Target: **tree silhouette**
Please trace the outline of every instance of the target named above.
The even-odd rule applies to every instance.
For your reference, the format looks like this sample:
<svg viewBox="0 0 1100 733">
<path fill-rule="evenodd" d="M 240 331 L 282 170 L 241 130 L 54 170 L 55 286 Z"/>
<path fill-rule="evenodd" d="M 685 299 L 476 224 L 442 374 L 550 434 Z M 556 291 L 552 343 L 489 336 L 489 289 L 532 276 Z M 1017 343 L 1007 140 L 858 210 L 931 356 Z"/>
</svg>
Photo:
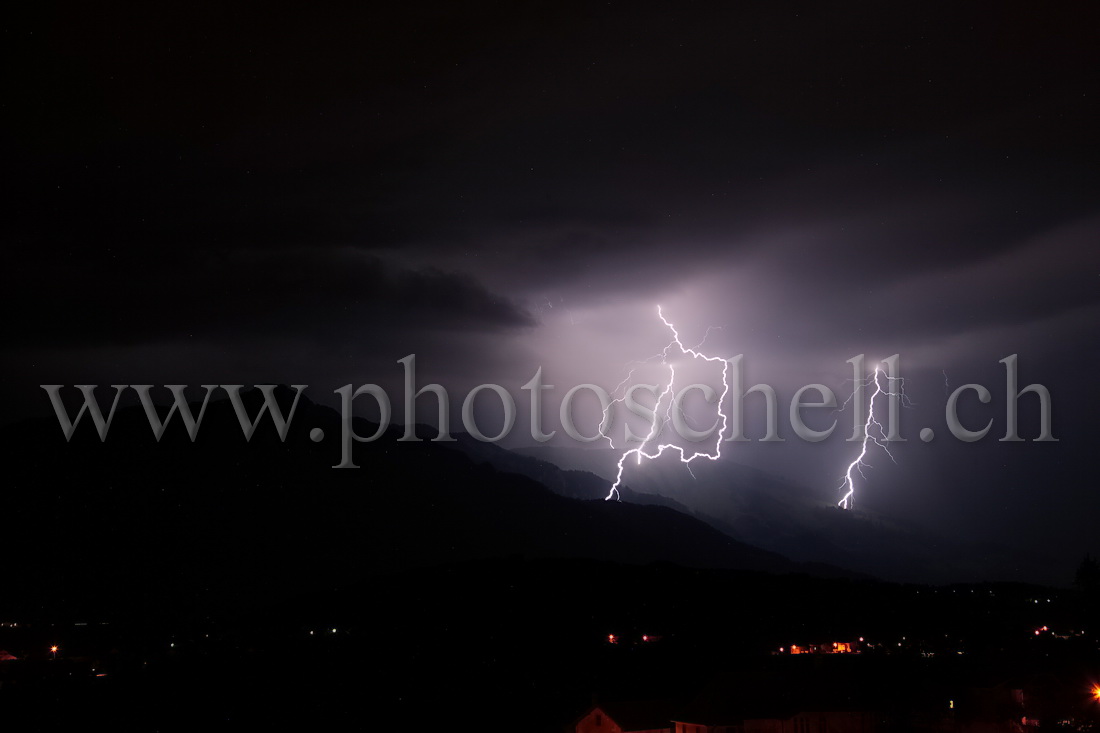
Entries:
<svg viewBox="0 0 1100 733">
<path fill-rule="evenodd" d="M 1078 568 L 1075 578 L 1075 585 L 1088 595 L 1092 595 L 1100 591 L 1100 564 L 1087 553 Z"/>
</svg>

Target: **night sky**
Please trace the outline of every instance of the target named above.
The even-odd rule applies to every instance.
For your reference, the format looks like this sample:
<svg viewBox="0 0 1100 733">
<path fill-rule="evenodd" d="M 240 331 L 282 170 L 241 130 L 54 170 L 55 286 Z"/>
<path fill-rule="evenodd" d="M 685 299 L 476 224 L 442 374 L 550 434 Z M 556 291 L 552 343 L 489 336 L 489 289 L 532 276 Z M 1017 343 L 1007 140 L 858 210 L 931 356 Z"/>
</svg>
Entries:
<svg viewBox="0 0 1100 733">
<path fill-rule="evenodd" d="M 692 344 L 706 338 L 711 354 L 744 355 L 747 385 L 766 381 L 778 391 L 781 443 L 730 443 L 725 457 L 808 487 L 830 501 L 853 450 L 849 412 L 828 441 L 809 445 L 792 436 L 786 409 L 799 385 L 823 382 L 843 398 L 851 388 L 848 358 L 865 353 L 870 363 L 897 353 L 914 407 L 904 411 L 896 465 L 879 455 L 857 495 L 860 509 L 968 540 L 997 542 L 1049 559 L 1047 581 L 1066 583 L 1085 552 L 1100 553 L 1095 366 L 1100 358 L 1100 83 L 1100 17 L 1093 6 L 852 3 L 840 5 L 556 3 L 369 4 L 359 7 L 40 6 L 6 18 L 4 92 L 4 421 L 52 413 L 40 384 L 307 383 L 312 400 L 335 405 L 334 388 L 373 381 L 390 389 L 400 422 L 401 357 L 416 353 L 420 383 L 441 382 L 452 394 L 452 417 L 473 385 L 494 381 L 515 394 L 521 413 L 509 446 L 532 446 L 522 385 L 542 366 L 551 421 L 567 387 L 586 382 L 615 387 L 631 360 L 655 354 L 667 341 L 657 303 Z M 1000 443 L 1005 430 L 1004 356 L 1019 354 L 1020 387 L 1038 381 L 1052 392 L 1055 443 L 1039 443 L 1035 395 L 1021 398 L 1021 443 Z M 985 441 L 960 444 L 943 425 L 947 390 L 972 381 L 988 386 L 994 401 L 962 412 L 969 427 L 994 424 Z M 751 408 L 748 436 L 763 436 L 762 416 Z M 937 429 L 931 444 L 916 438 L 925 425 Z M 691 506 L 690 476 L 677 499 Z M 481 411 L 489 434 L 496 413 Z"/>
</svg>

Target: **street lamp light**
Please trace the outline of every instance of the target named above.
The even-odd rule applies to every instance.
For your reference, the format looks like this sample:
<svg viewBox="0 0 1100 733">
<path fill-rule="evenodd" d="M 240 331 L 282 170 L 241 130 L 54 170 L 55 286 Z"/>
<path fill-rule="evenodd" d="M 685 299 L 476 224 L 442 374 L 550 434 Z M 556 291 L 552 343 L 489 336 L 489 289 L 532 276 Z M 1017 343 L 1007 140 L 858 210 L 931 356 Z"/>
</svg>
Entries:
<svg viewBox="0 0 1100 733">
<path fill-rule="evenodd" d="M 56 660 L 56 655 L 58 651 L 58 646 L 54 645 L 50 647 L 50 651 L 52 656 L 52 659 Z"/>
</svg>

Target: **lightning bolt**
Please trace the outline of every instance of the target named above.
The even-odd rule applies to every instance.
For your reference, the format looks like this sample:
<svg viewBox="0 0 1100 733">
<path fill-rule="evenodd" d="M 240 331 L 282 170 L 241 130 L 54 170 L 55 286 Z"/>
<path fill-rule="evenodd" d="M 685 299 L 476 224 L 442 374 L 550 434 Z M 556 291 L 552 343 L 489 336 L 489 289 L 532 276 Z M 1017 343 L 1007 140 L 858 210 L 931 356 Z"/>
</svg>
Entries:
<svg viewBox="0 0 1100 733">
<path fill-rule="evenodd" d="M 875 418 L 875 400 L 880 396 L 899 396 L 907 402 L 907 397 L 904 391 L 904 380 L 900 377 L 891 377 L 882 369 L 881 365 L 877 365 L 872 376 L 856 384 L 855 391 L 873 385 L 875 389 L 869 401 L 861 449 L 858 455 L 848 466 L 839 489 L 845 492 L 837 505 L 844 509 L 852 508 L 854 489 L 854 473 L 858 472 L 862 478 L 866 478 L 863 469 L 872 465 L 865 460 L 872 446 L 880 447 L 892 461 L 896 462 L 886 443 L 888 439 L 882 424 Z M 897 391 L 891 391 L 893 382 L 898 382 Z M 886 382 L 888 389 L 880 382 L 880 375 Z"/>
<path fill-rule="evenodd" d="M 644 364 L 659 358 L 668 369 L 668 379 L 657 399 L 653 412 L 653 418 L 647 435 L 639 447 L 624 451 L 618 460 L 616 477 L 605 500 L 619 499 L 618 489 L 622 482 L 626 459 L 635 455 L 637 464 L 641 464 L 642 459 L 653 460 L 658 458 L 667 450 L 678 452 L 681 460 L 691 474 L 690 464 L 696 459 L 703 458 L 714 461 L 721 457 L 720 447 L 723 435 L 728 426 L 728 416 L 723 412 L 722 405 L 729 391 L 728 376 L 729 364 L 727 358 L 710 356 L 699 351 L 713 327 L 707 329 L 702 341 L 694 347 L 685 347 L 676 328 L 665 316 L 659 304 L 657 310 L 659 318 L 672 334 L 672 340 L 658 353 L 636 364 Z M 718 412 L 721 417 L 721 426 L 718 432 L 714 452 L 693 452 L 690 456 L 682 447 L 672 444 L 657 444 L 655 452 L 648 452 L 647 448 L 658 436 L 670 419 L 671 410 L 675 400 L 671 397 L 676 377 L 675 367 L 669 360 L 670 353 L 676 351 L 679 356 L 711 362 L 721 362 L 723 390 L 718 399 Z M 612 401 L 604 411 L 599 433 L 614 447 L 614 442 L 604 431 L 610 422 L 609 413 L 612 405 L 625 400 L 625 396 Z M 625 379 L 613 390 L 612 394 L 623 388 L 633 376 L 633 368 Z M 669 397 L 662 419 L 658 416 L 662 403 Z"/>
</svg>

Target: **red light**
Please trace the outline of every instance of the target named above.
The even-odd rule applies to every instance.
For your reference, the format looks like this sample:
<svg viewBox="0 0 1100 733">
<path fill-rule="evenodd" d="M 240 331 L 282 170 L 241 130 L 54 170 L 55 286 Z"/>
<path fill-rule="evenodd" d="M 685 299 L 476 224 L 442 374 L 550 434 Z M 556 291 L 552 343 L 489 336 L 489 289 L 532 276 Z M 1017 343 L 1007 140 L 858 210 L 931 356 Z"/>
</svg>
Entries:
<svg viewBox="0 0 1100 733">
<path fill-rule="evenodd" d="M 647 635 L 643 635 L 642 638 L 643 641 L 646 642 L 650 639 L 649 638 Z"/>
<path fill-rule="evenodd" d="M 617 639 L 615 635 L 613 634 L 609 634 L 608 637 L 608 642 L 612 644 L 613 644 L 617 643 Z"/>
</svg>

